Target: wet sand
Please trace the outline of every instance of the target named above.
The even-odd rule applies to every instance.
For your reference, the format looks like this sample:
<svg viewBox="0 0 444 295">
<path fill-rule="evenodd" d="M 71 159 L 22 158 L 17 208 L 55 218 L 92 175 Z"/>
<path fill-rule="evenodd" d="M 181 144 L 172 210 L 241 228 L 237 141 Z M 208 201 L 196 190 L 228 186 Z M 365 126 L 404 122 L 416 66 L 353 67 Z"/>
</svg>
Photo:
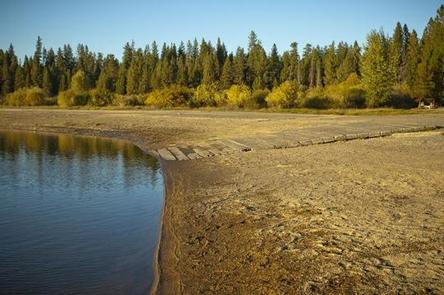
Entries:
<svg viewBox="0 0 444 295">
<path fill-rule="evenodd" d="M 443 130 L 436 131 L 396 134 L 387 137 L 291 148 L 259 149 L 244 153 L 234 153 L 187 161 L 162 161 L 166 186 L 165 204 L 159 252 L 159 281 L 157 292 L 163 294 L 180 294 L 211 293 L 215 294 L 250 293 L 256 294 L 383 293 L 444 293 L 444 141 Z M 0 109 L 0 128 L 45 132 L 58 132 L 121 138 L 131 141 L 148 151 L 175 144 L 193 144 L 214 138 L 282 138 L 290 135 L 293 129 L 322 131 L 334 126 L 359 126 L 408 124 L 420 120 L 444 125 L 444 115 L 350 117 L 282 114 L 185 112 L 22 110 Z"/>
</svg>

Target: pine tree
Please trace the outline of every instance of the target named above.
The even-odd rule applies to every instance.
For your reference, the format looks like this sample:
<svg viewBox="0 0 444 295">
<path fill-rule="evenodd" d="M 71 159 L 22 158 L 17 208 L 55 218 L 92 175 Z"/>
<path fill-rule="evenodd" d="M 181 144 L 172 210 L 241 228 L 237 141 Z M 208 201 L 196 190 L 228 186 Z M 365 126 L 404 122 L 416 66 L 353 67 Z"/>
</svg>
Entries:
<svg viewBox="0 0 444 295">
<path fill-rule="evenodd" d="M 314 88 L 316 85 L 316 71 L 317 55 L 316 51 L 313 51 L 310 57 L 309 77 L 309 88 Z"/>
<path fill-rule="evenodd" d="M 126 93 L 131 95 L 134 94 L 138 94 L 140 89 L 139 84 L 142 79 L 143 63 L 143 54 L 141 48 L 134 53 L 128 70 L 127 77 Z"/>
<path fill-rule="evenodd" d="M 121 94 L 123 94 L 122 95 L 126 93 L 126 71 L 124 63 L 121 63 L 119 67 L 119 69 L 116 84 L 116 93 Z"/>
<path fill-rule="evenodd" d="M 251 31 L 249 38 L 249 49 L 247 61 L 247 82 L 250 86 L 254 86 L 253 88 L 257 89 L 261 89 L 265 86 L 263 80 L 267 62 L 267 59 L 265 51 L 262 46 L 260 41 L 257 38 L 257 36 L 254 31 Z"/>
<path fill-rule="evenodd" d="M 109 55 L 104 58 L 103 67 L 98 79 L 97 84 L 97 89 L 100 93 L 104 94 L 108 94 L 116 91 L 116 83 L 118 75 L 119 68 L 119 64 L 117 59 L 113 55 Z"/>
<path fill-rule="evenodd" d="M 217 74 L 217 78 L 219 78 L 222 72 L 222 69 L 224 64 L 227 57 L 227 51 L 225 46 L 226 45 L 221 42 L 220 38 L 217 39 L 216 48 L 216 66 L 218 71 Z"/>
<path fill-rule="evenodd" d="M 126 94 L 127 87 L 126 82 L 127 84 L 127 73 L 132 61 L 133 55 L 135 50 L 134 49 L 134 42 L 131 43 L 131 44 L 127 42 L 124 47 L 124 51 L 121 65 L 118 72 L 118 76 L 116 84 L 116 92 L 119 94 Z"/>
<path fill-rule="evenodd" d="M 189 85 L 188 84 L 188 78 L 187 59 L 185 50 L 185 46 L 183 42 L 181 42 L 181 43 L 178 50 L 177 67 L 177 84 L 185 86 Z"/>
<path fill-rule="evenodd" d="M 407 65 L 408 63 L 408 49 L 410 41 L 410 33 L 407 25 L 405 24 L 404 23 L 403 30 L 403 44 L 401 52 L 400 76 L 400 82 L 403 83 L 407 83 L 408 71 Z"/>
<path fill-rule="evenodd" d="M 349 49 L 349 47 L 347 43 L 345 42 L 339 42 L 337 47 L 336 50 L 334 62 L 335 62 L 335 66 L 336 72 L 342 63 L 343 64 L 344 61 L 348 53 Z M 337 77 L 337 71 L 336 73 L 336 79 Z"/>
<path fill-rule="evenodd" d="M 9 67 L 9 62 L 8 57 L 5 57 L 3 60 L 3 64 L 1 70 L 2 83 L 1 84 L 1 91 L 0 96 L 4 97 L 13 90 L 10 85 L 11 85 L 12 77 L 10 76 Z"/>
<path fill-rule="evenodd" d="M 401 24 L 398 22 L 396 25 L 393 36 L 390 42 L 390 67 L 392 67 L 392 71 L 394 75 L 394 80 L 397 84 L 401 82 L 402 55 L 403 47 L 404 47 L 403 32 Z"/>
<path fill-rule="evenodd" d="M 234 68 L 232 60 L 231 59 L 233 58 L 228 57 L 225 61 L 222 72 L 220 81 L 223 89 L 227 89 L 231 87 L 232 84 L 233 86 L 234 80 Z"/>
<path fill-rule="evenodd" d="M 316 63 L 316 87 L 320 88 L 323 87 L 322 76 L 322 62 L 320 58 L 317 58 Z"/>
<path fill-rule="evenodd" d="M 41 87 L 43 78 L 42 67 L 41 63 L 42 61 L 42 40 L 39 35 L 38 37 L 32 62 L 31 71 L 31 75 L 32 85 L 39 87 Z"/>
<path fill-rule="evenodd" d="M 246 72 L 247 66 L 246 57 L 244 51 L 241 47 L 238 47 L 236 53 L 236 54 L 233 60 L 233 73 L 234 71 L 233 83 L 239 85 L 245 84 L 247 83 L 246 78 Z"/>
<path fill-rule="evenodd" d="M 335 83 L 337 74 L 336 73 L 336 63 L 335 58 L 336 60 L 335 51 L 335 45 L 333 42 L 328 48 L 326 51 L 324 58 L 324 84 L 328 86 L 329 85 L 331 85 Z"/>
<path fill-rule="evenodd" d="M 213 52 L 209 52 L 204 56 L 203 63 L 203 73 L 202 84 L 206 85 L 210 85 L 216 81 L 217 70 L 216 65 L 216 57 L 211 53 Z"/>
<path fill-rule="evenodd" d="M 196 39 L 194 39 L 194 42 L 188 41 L 187 46 L 186 60 L 188 75 L 188 82 L 189 86 L 193 87 L 197 87 L 200 83 L 201 77 L 200 69 L 198 60 L 199 54 L 199 47 L 198 43 Z"/>
<path fill-rule="evenodd" d="M 438 9 L 436 18 L 430 20 L 423 34 L 421 45 L 421 59 L 417 69 L 416 85 L 417 97 L 420 101 L 425 98 L 431 97 L 436 104 L 444 95 L 444 25 L 444 4 Z"/>
<path fill-rule="evenodd" d="M 297 46 L 298 46 L 296 42 L 294 42 L 290 44 L 291 49 L 290 52 L 290 66 L 287 80 L 293 81 L 294 80 L 298 80 L 298 68 L 299 58 Z"/>
<path fill-rule="evenodd" d="M 360 58 L 359 53 L 359 47 L 356 42 L 354 46 L 349 48 L 346 56 L 342 63 L 337 70 L 337 80 L 338 82 L 342 82 L 346 80 L 350 75 L 354 73 L 357 75 L 359 74 L 359 62 Z"/>
<path fill-rule="evenodd" d="M 50 97 L 54 95 L 53 91 L 52 78 L 48 68 L 45 68 L 44 71 L 43 78 L 42 87 L 45 92 L 46 95 L 50 96 Z"/>
<path fill-rule="evenodd" d="M 273 44 L 271 52 L 267 62 L 267 66 L 266 71 L 264 75 L 264 81 L 265 87 L 266 87 L 271 90 L 274 84 L 276 84 L 280 79 L 280 73 L 282 69 L 282 63 L 279 56 L 277 48 L 278 47 L 274 44 Z"/>
<path fill-rule="evenodd" d="M 71 85 L 71 89 L 77 92 L 83 92 L 87 90 L 88 88 L 88 83 L 87 79 L 86 74 L 83 70 L 79 70 L 72 76 Z"/>
<path fill-rule="evenodd" d="M 414 30 L 413 30 L 410 35 L 407 49 L 406 62 L 406 75 L 405 80 L 407 84 L 412 89 L 415 83 L 415 82 L 420 53 L 419 43 L 416 31 Z"/>
<path fill-rule="evenodd" d="M 9 48 L 3 55 L 2 62 L 1 75 L 1 88 L 0 95 L 4 97 L 9 93 L 14 92 L 15 80 L 15 73 L 18 66 L 18 62 L 12 44 L 11 44 Z"/>
<path fill-rule="evenodd" d="M 390 67 L 388 44 L 383 32 L 372 31 L 367 38 L 366 50 L 362 58 L 362 64 L 361 68 L 362 72 L 362 82 L 367 91 L 367 105 L 371 107 L 377 106 L 381 106 L 387 103 L 391 93 L 393 82 L 393 76 Z"/>
<path fill-rule="evenodd" d="M 25 77 L 23 67 L 19 66 L 16 71 L 15 76 L 15 90 L 25 87 L 26 87 Z"/>
</svg>

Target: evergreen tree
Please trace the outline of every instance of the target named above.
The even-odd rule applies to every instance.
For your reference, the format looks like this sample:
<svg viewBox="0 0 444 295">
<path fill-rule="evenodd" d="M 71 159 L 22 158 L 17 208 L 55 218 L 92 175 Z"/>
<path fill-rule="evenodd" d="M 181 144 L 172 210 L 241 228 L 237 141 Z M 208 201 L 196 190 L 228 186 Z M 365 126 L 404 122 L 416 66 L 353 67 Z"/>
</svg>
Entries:
<svg viewBox="0 0 444 295">
<path fill-rule="evenodd" d="M 143 61 L 143 54 L 141 49 L 138 49 L 133 55 L 128 71 L 127 78 L 126 93 L 131 95 L 134 94 L 138 94 L 140 89 L 138 84 L 142 81 Z"/>
<path fill-rule="evenodd" d="M 444 4 L 438 9 L 436 18 L 430 20 L 423 34 L 422 41 L 420 62 L 417 69 L 416 86 L 417 96 L 419 100 L 430 97 L 436 102 L 444 96 L 444 65 Z"/>
<path fill-rule="evenodd" d="M 247 83 L 255 89 L 261 89 L 265 87 L 263 79 L 267 63 L 267 59 L 265 51 L 262 46 L 260 41 L 257 38 L 257 36 L 254 31 L 251 31 L 249 38 L 249 49 L 247 61 Z"/>
<path fill-rule="evenodd" d="M 238 47 L 236 53 L 236 54 L 233 60 L 233 83 L 239 85 L 245 84 L 247 83 L 246 78 L 246 71 L 247 67 L 246 56 L 243 49 L 240 47 Z"/>
<path fill-rule="evenodd" d="M 302 87 L 302 89 L 307 88 L 309 87 L 310 81 L 309 76 L 311 64 L 311 58 L 313 49 L 311 44 L 306 44 L 303 51 L 303 55 L 301 61 L 298 65 L 298 82 Z"/>
<path fill-rule="evenodd" d="M 334 84 L 336 80 L 336 68 L 335 45 L 333 42 L 328 48 L 326 51 L 324 58 L 324 84 L 328 86 Z"/>
<path fill-rule="evenodd" d="M 316 85 L 316 79 L 317 75 L 316 71 L 317 55 L 316 50 L 314 50 L 311 54 L 310 58 L 309 77 L 309 88 L 314 88 Z"/>
<path fill-rule="evenodd" d="M 194 39 L 194 42 L 188 41 L 187 46 L 187 60 L 188 82 L 189 86 L 193 87 L 197 87 L 200 84 L 201 76 L 200 68 L 198 60 L 199 54 L 199 47 L 198 43 L 196 39 Z"/>
<path fill-rule="evenodd" d="M 214 83 L 216 81 L 217 69 L 216 65 L 217 61 L 215 56 L 213 55 L 211 51 L 207 53 L 206 53 L 203 60 L 203 73 L 202 84 L 207 85 Z"/>
<path fill-rule="evenodd" d="M 297 46 L 298 46 L 296 42 L 294 42 L 290 44 L 291 49 L 290 52 L 290 65 L 289 69 L 288 76 L 287 80 L 293 81 L 294 80 L 298 80 L 298 68 L 299 58 Z"/>
<path fill-rule="evenodd" d="M 127 89 L 127 73 L 132 61 L 133 55 L 135 50 L 134 49 L 134 42 L 131 43 L 127 42 L 124 47 L 123 49 L 124 49 L 122 61 L 118 72 L 118 76 L 116 84 L 116 92 L 120 94 L 125 94 Z"/>
<path fill-rule="evenodd" d="M 407 84 L 408 84 L 410 88 L 413 88 L 415 82 L 418 64 L 419 60 L 420 52 L 419 43 L 416 31 L 414 29 L 410 35 L 407 49 L 406 66 L 406 75 L 405 80 Z"/>
<path fill-rule="evenodd" d="M 231 87 L 231 85 L 233 85 L 235 79 L 234 76 L 235 76 L 233 62 L 232 63 L 232 58 L 228 57 L 225 61 L 223 68 L 223 70 L 221 76 L 221 85 L 223 89 L 227 89 Z"/>
<path fill-rule="evenodd" d="M 267 89 L 272 89 L 273 85 L 277 85 L 280 80 L 280 73 L 282 69 L 282 63 L 279 56 L 277 48 L 278 47 L 274 44 L 273 44 L 271 52 L 267 62 L 267 66 L 266 71 L 264 75 L 264 81 L 265 87 L 269 88 Z"/>
<path fill-rule="evenodd" d="M 188 78 L 187 59 L 185 50 L 185 46 L 183 42 L 181 42 L 181 43 L 178 50 L 177 67 L 177 84 L 184 86 L 188 86 Z"/>
<path fill-rule="evenodd" d="M 357 75 L 359 74 L 359 69 L 360 53 L 359 44 L 358 46 L 356 42 L 354 46 L 349 48 L 346 56 L 342 63 L 337 70 L 337 80 L 338 82 L 342 82 L 346 80 L 350 75 L 354 73 Z"/>
<path fill-rule="evenodd" d="M 393 36 L 390 42 L 390 67 L 392 67 L 392 71 L 394 75 L 394 80 L 396 83 L 400 83 L 401 81 L 402 56 L 403 48 L 404 47 L 403 32 L 401 24 L 398 22 L 395 28 Z"/>
<path fill-rule="evenodd" d="M 113 55 L 109 55 L 105 57 L 102 70 L 99 76 L 97 84 L 97 88 L 100 93 L 106 94 L 110 93 L 115 92 L 116 88 L 117 76 L 118 78 L 119 65 L 118 61 Z"/>
<path fill-rule="evenodd" d="M 404 23 L 403 30 L 403 44 L 401 52 L 400 76 L 400 78 L 401 83 L 407 83 L 408 73 L 408 49 L 410 41 L 410 33 L 407 25 L 405 24 Z"/>
<path fill-rule="evenodd" d="M 24 61 L 23 64 L 23 70 L 25 78 L 25 87 L 31 87 L 31 67 L 32 61 L 25 55 Z"/>
<path fill-rule="evenodd" d="M 83 92 L 87 90 L 88 88 L 88 83 L 87 79 L 86 74 L 83 70 L 78 70 L 72 77 L 71 85 L 71 89 L 77 92 Z"/>
<path fill-rule="evenodd" d="M 217 78 L 219 78 L 221 74 L 223 66 L 227 57 L 227 51 L 225 45 L 221 42 L 220 38 L 217 39 L 216 50 L 216 62 L 217 74 Z"/>
<path fill-rule="evenodd" d="M 344 61 L 348 53 L 349 49 L 349 47 L 347 43 L 345 42 L 339 42 L 337 47 L 334 61 L 335 62 L 335 66 L 336 72 L 338 69 Z M 337 77 L 337 71 L 336 73 L 336 79 Z"/>
<path fill-rule="evenodd" d="M 2 61 L 2 65 L 0 77 L 1 77 L 1 90 L 0 95 L 4 97 L 9 93 L 14 92 L 15 80 L 15 73 L 18 66 L 18 61 L 13 48 L 12 43 L 8 50 L 3 54 Z"/>
<path fill-rule="evenodd" d="M 125 66 L 122 62 L 119 67 L 119 69 L 116 84 L 116 93 L 121 94 L 125 94 L 126 92 L 126 71 Z"/>
<path fill-rule="evenodd" d="M 34 86 L 41 87 L 42 85 L 43 76 L 42 69 L 42 63 L 41 65 L 42 59 L 42 40 L 39 35 L 36 44 L 31 70 L 31 75 L 32 85 Z"/>
<path fill-rule="evenodd" d="M 367 104 L 372 107 L 377 106 L 381 106 L 387 103 L 391 93 L 393 82 L 393 76 L 390 67 L 388 44 L 383 32 L 372 31 L 368 36 L 367 39 L 366 49 L 362 58 L 362 64 L 361 68 L 362 72 L 362 80 L 367 92 Z"/>
<path fill-rule="evenodd" d="M 53 91 L 52 78 L 48 68 L 44 68 L 43 80 L 42 85 L 43 90 L 44 90 L 46 95 L 50 96 L 50 97 L 54 95 Z"/>
<path fill-rule="evenodd" d="M 9 93 L 13 91 L 12 86 L 11 88 L 12 81 L 12 77 L 10 76 L 9 67 L 9 59 L 6 55 L 5 58 L 4 57 L 3 62 L 1 70 L 2 83 L 1 84 L 1 96 L 4 97 Z"/>
<path fill-rule="evenodd" d="M 25 77 L 23 67 L 19 66 L 16 71 L 15 76 L 15 90 L 17 90 L 21 88 L 26 87 Z"/>
</svg>

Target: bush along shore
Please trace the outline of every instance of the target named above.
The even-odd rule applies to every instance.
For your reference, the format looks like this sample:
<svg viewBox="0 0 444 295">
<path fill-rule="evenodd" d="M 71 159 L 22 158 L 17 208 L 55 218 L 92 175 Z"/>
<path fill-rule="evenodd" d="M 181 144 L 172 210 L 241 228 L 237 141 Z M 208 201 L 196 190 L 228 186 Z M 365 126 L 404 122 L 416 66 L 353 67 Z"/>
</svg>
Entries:
<svg viewBox="0 0 444 295">
<path fill-rule="evenodd" d="M 11 44 L 7 50 L 0 50 L 0 103 L 13 106 L 28 106 L 57 104 L 63 107 L 86 105 L 98 106 L 113 105 L 122 106 L 147 105 L 159 108 L 219 106 L 230 105 L 242 108 L 261 108 L 266 107 L 289 108 L 341 108 L 384 107 L 409 108 L 423 104 L 436 106 L 443 103 L 444 93 L 444 5 L 439 8 L 435 17 L 430 19 L 421 37 L 406 25 L 397 24 L 392 34 L 388 35 L 382 31 L 370 31 L 362 48 L 356 41 L 352 45 L 342 42 L 323 47 L 306 44 L 300 56 L 297 42 L 292 43 L 289 50 L 279 54 L 275 44 L 268 54 L 253 30 L 249 36 L 248 51 L 240 47 L 230 54 L 219 38 L 215 46 L 209 41 L 204 40 L 170 45 L 164 44 L 160 51 L 156 42 L 144 48 L 135 48 L 134 43 L 124 45 L 121 62 L 114 55 L 91 52 L 86 45 L 79 44 L 75 55 L 70 45 L 65 45 L 57 50 L 44 48 L 39 36 L 33 56 L 18 59 Z"/>
</svg>

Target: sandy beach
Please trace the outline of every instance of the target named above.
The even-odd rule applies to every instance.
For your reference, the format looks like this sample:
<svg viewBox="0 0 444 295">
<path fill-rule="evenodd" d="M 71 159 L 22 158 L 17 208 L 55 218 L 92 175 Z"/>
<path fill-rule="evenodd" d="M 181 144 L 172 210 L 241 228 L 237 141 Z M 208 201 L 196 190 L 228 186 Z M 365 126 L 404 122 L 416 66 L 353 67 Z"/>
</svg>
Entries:
<svg viewBox="0 0 444 295">
<path fill-rule="evenodd" d="M 166 111 L 106 111 L 39 109 L 5 109 L 0 109 L 0 128 L 35 132 L 64 133 L 117 138 L 130 141 L 150 153 L 157 155 L 159 150 L 177 147 L 183 151 L 211 146 L 215 142 L 235 142 L 250 148 L 244 151 L 233 149 L 225 153 L 216 151 L 212 156 L 169 161 L 160 157 L 165 177 L 165 202 L 158 260 L 159 281 L 156 291 L 160 294 L 194 294 L 199 293 L 222 294 L 322 294 L 427 293 L 438 294 L 444 292 L 444 148 L 443 113 L 412 115 L 376 116 L 304 115 L 292 114 L 241 112 Z M 365 139 L 347 136 L 376 132 L 385 136 Z M 341 136 L 345 139 L 328 143 L 325 139 Z"/>
</svg>

